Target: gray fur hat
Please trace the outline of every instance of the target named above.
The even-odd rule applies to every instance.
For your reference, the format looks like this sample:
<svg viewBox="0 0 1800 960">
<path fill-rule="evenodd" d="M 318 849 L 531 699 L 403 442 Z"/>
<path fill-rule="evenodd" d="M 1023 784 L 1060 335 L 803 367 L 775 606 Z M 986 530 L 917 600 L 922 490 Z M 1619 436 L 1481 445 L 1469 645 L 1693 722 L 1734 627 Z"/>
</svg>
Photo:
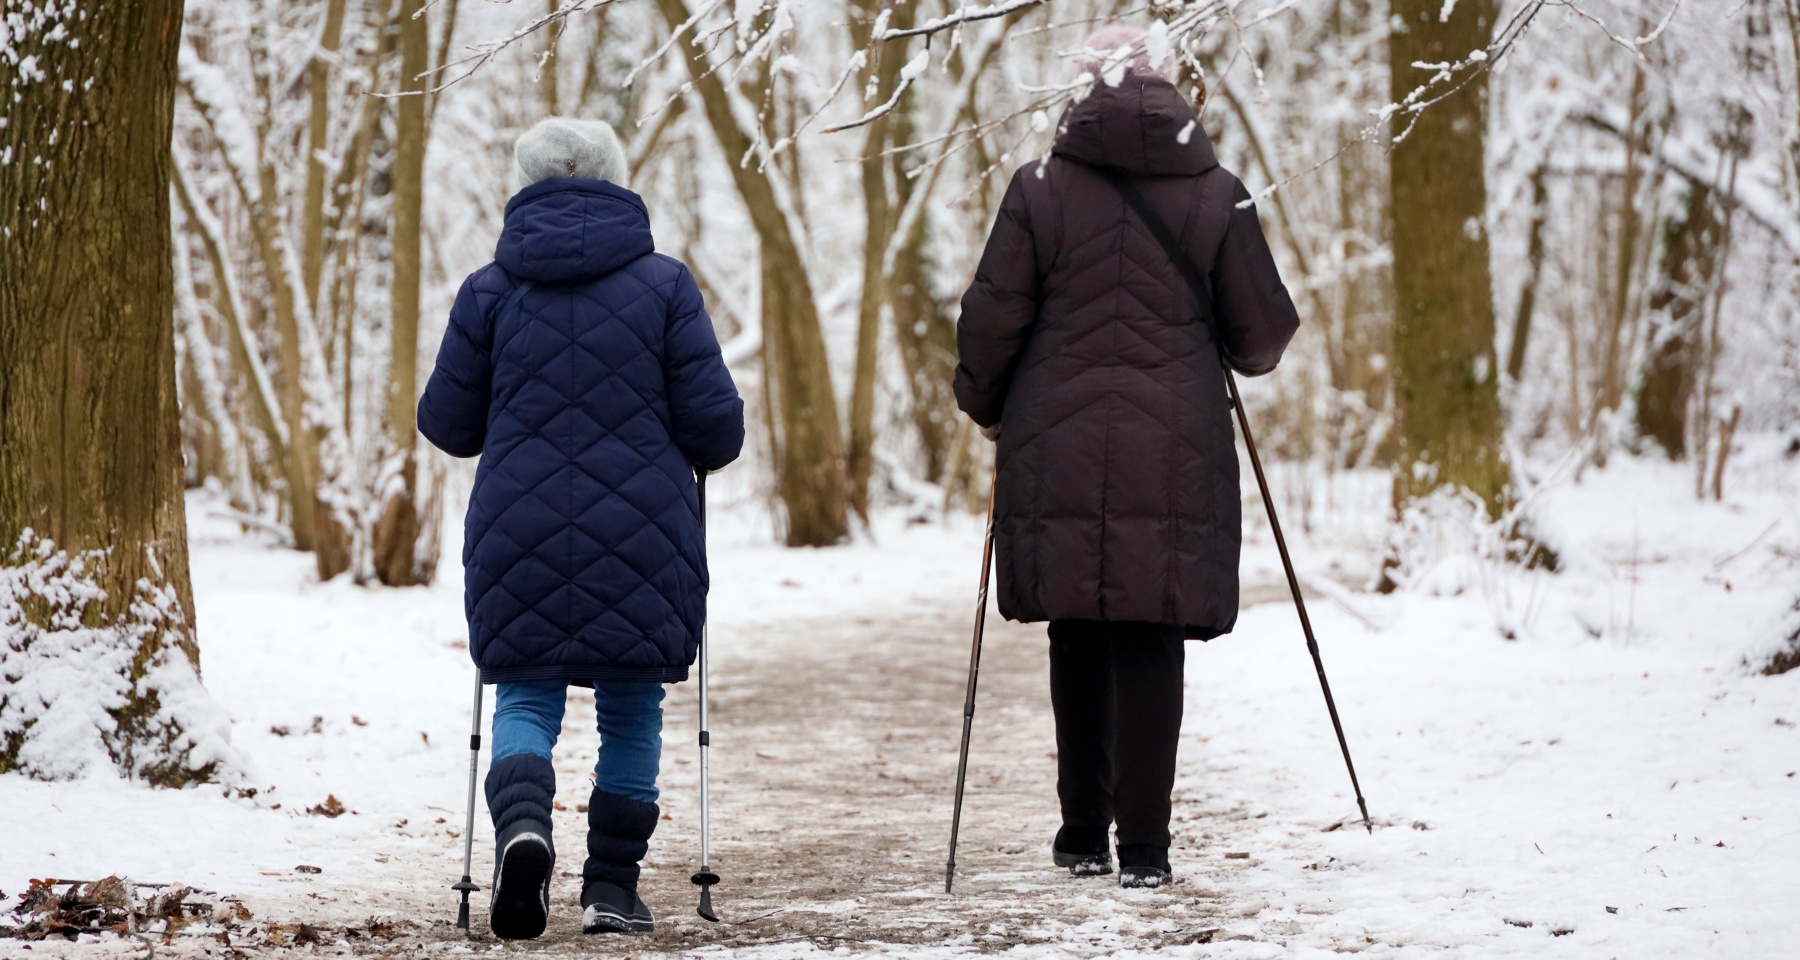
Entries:
<svg viewBox="0 0 1800 960">
<path fill-rule="evenodd" d="M 514 142 L 514 157 L 524 185 L 559 177 L 575 177 L 610 181 L 625 186 L 628 174 L 624 150 L 613 128 L 606 122 L 559 117 L 549 117 L 537 123 Z"/>
</svg>

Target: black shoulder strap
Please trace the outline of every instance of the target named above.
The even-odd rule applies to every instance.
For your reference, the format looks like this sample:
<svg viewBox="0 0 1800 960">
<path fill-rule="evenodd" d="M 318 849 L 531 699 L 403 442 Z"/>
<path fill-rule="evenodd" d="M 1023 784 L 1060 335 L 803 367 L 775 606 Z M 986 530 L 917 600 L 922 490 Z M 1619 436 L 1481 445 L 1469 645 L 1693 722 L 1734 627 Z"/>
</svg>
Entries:
<svg viewBox="0 0 1800 960">
<path fill-rule="evenodd" d="M 536 286 L 535 281 L 522 280 L 515 288 L 502 305 L 500 310 L 496 313 L 494 319 L 496 327 L 518 306 L 524 296 Z"/>
<path fill-rule="evenodd" d="M 1216 330 L 1213 325 L 1211 284 L 1209 278 L 1200 272 L 1172 234 L 1161 217 L 1126 175 L 1113 168 L 1095 167 L 1096 171 L 1106 178 L 1122 196 L 1149 230 L 1188 285 L 1197 302 L 1198 316 L 1217 342 Z"/>
</svg>

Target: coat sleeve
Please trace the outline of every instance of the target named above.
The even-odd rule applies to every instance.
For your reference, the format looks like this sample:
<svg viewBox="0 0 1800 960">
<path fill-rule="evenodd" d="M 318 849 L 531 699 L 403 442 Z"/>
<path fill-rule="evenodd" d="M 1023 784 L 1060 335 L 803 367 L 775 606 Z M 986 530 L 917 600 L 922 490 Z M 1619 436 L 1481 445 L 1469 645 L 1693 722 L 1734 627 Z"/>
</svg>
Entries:
<svg viewBox="0 0 1800 960">
<path fill-rule="evenodd" d="M 959 407 L 980 426 L 990 427 L 1001 421 L 1010 380 L 1027 342 L 1038 313 L 1040 280 L 1027 202 L 1022 179 L 1037 167 L 1031 164 L 1018 170 L 1008 187 L 971 284 L 963 296 L 957 328 L 958 362 L 953 385 Z"/>
<path fill-rule="evenodd" d="M 490 404 L 492 331 L 488 319 L 477 303 L 472 275 L 461 287 L 454 302 L 432 374 L 418 404 L 416 416 L 418 431 L 442 451 L 457 457 L 473 457 L 483 452 Z"/>
<path fill-rule="evenodd" d="M 682 266 L 670 302 L 664 349 L 665 381 L 672 419 L 672 436 L 678 448 L 693 466 L 708 471 L 722 469 L 740 455 L 745 437 L 743 404 L 722 355 L 721 349 L 695 280 L 686 268 Z"/>
<path fill-rule="evenodd" d="M 1238 206 L 1251 198 L 1241 181 L 1232 178 L 1232 203 L 1227 228 L 1212 271 L 1214 310 L 1223 356 L 1232 368 L 1248 376 L 1260 376 L 1274 369 L 1298 327 L 1298 316 L 1289 294 L 1282 282 L 1253 205 Z"/>
</svg>

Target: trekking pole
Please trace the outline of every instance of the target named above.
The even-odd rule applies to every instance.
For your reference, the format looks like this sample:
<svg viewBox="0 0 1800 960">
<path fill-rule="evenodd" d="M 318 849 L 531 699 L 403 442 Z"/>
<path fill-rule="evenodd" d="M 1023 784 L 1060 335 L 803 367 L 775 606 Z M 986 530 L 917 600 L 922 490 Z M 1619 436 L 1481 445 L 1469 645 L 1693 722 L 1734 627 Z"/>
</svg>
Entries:
<svg viewBox="0 0 1800 960">
<path fill-rule="evenodd" d="M 955 874 L 955 857 L 958 841 L 976 698 L 979 666 L 982 646 L 994 541 L 995 490 L 997 486 L 997 466 L 991 483 L 977 605 L 963 713 L 962 732 L 948 857 L 946 863 L 946 894 L 951 893 Z"/>
<path fill-rule="evenodd" d="M 709 864 L 709 785 L 708 750 L 710 743 L 708 723 L 707 676 L 708 659 L 707 648 L 707 620 L 703 619 L 698 654 L 699 712 L 699 732 L 698 736 L 700 792 L 700 870 L 691 877 L 691 881 L 702 889 L 697 910 L 699 916 L 710 922 L 718 922 L 719 918 L 713 910 L 710 892 L 712 886 L 720 882 L 720 877 L 711 871 Z M 697 496 L 700 516 L 703 550 L 705 543 L 706 515 L 705 497 L 706 471 L 696 469 Z"/>
<path fill-rule="evenodd" d="M 461 892 L 461 900 L 456 927 L 464 931 L 470 930 L 470 894 L 480 889 L 471 879 L 474 812 L 479 755 L 481 742 L 480 729 L 483 689 L 480 673 L 478 668 L 475 685 L 470 740 L 471 752 L 464 838 L 465 842 L 463 873 L 460 882 L 453 885 L 453 889 Z"/>
<path fill-rule="evenodd" d="M 1334 729 L 1353 787 L 1366 829 L 1372 835 L 1372 825 L 1326 675 L 1321 656 L 1305 606 L 1300 585 L 1277 517 L 1275 505 L 1260 461 L 1234 375 L 1228 365 L 1224 372 L 1236 418 L 1241 429 L 1286 575 Z"/>
</svg>

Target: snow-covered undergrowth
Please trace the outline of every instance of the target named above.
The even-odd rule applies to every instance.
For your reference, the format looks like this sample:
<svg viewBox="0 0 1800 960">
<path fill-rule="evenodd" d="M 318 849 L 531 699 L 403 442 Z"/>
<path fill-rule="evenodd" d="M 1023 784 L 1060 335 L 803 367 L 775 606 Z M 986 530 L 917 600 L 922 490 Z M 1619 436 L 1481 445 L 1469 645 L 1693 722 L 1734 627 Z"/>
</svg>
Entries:
<svg viewBox="0 0 1800 960">
<path fill-rule="evenodd" d="M 1187 715 L 1173 862 L 1184 881 L 1165 893 L 1124 896 L 1102 882 L 1058 883 L 1030 834 L 1016 865 L 1030 878 L 1012 916 L 1036 945 L 1015 948 L 1028 956 L 1157 950 L 1179 956 L 1310 957 L 1349 951 L 1429 956 L 1790 957 L 1800 926 L 1789 900 L 1800 878 L 1800 672 L 1765 677 L 1762 666 L 1787 643 L 1800 576 L 1800 469 L 1753 438 L 1735 464 L 1724 503 L 1695 501 L 1688 468 L 1629 458 L 1547 483 L 1530 509 L 1531 530 L 1558 554 L 1556 574 L 1445 549 L 1398 592 L 1383 596 L 1354 589 L 1373 582 L 1390 531 L 1380 475 L 1339 474 L 1284 519 L 1312 600 L 1309 605 L 1376 828 L 1364 835 L 1260 507 L 1246 505 L 1245 610 L 1234 635 L 1189 649 Z M 152 791 L 100 774 L 69 784 L 0 776 L 0 890 L 16 896 L 32 875 L 179 882 L 242 897 L 258 916 L 332 924 L 389 914 L 449 922 L 460 859 L 470 671 L 455 572 L 430 589 L 386 590 L 310 582 L 308 559 L 240 533 L 202 497 L 189 502 L 206 685 L 233 715 L 233 741 L 256 762 L 258 795 L 232 799 L 215 790 Z M 898 619 L 968 616 L 979 556 L 979 521 L 961 516 L 922 525 L 886 516 L 871 539 L 837 550 L 782 550 L 726 487 L 713 520 L 715 669 L 725 692 L 715 722 L 769 708 L 731 678 L 756 663 L 804 671 L 806 651 L 862 634 L 877 646 Z M 918 851 L 918 897 L 858 900 L 856 914 L 938 910 L 942 849 Z M 843 712 L 844 736 L 875 742 L 931 717 L 884 717 L 857 703 Z M 966 634 L 908 656 L 938 657 L 946 703 L 959 699 Z M 947 820 L 949 783 L 924 785 L 907 809 L 867 814 Z M 970 837 L 1007 826 L 977 770 Z M 963 942 L 846 947 L 921 956 L 969 955 L 984 942 Z M 803 845 L 816 825 L 797 804 L 768 842 Z M 819 946 L 771 940 L 749 950 L 761 957 L 811 956 Z M 1005 686 L 984 688 L 983 722 L 1044 704 L 991 702 Z M 685 784 L 687 742 L 669 741 L 670 784 Z M 1019 822 L 1042 823 L 1056 803 L 1049 788 Z M 726 789 L 720 831 L 749 815 Z M 585 752 L 585 719 L 571 709 L 570 750 Z M 944 714 L 945 771 L 953 768 L 955 716 Z M 1302 474 L 1282 470 L 1274 483 L 1291 494 Z M 781 744 L 752 746 L 780 758 Z"/>
<path fill-rule="evenodd" d="M 192 662 L 179 645 L 190 629 L 171 589 L 140 581 L 126 620 L 117 623 L 97 612 L 108 596 L 92 574 L 107 558 L 99 552 L 72 555 L 27 528 L 10 555 L 0 559 L 0 743 L 0 765 L 45 780 L 74 780 L 94 772 L 183 781 L 190 771 L 204 771 L 211 779 L 232 780 L 239 776 L 240 759 L 230 745 L 227 719 L 201 685 Z"/>
<path fill-rule="evenodd" d="M 1197 830 L 1214 815 L 1263 817 L 1251 848 L 1260 862 L 1232 884 L 1234 896 L 1262 905 L 1237 930 L 1293 924 L 1295 946 L 1439 946 L 1463 955 L 1791 957 L 1800 926 L 1784 894 L 1800 882 L 1800 779 L 1800 674 L 1763 676 L 1800 583 L 1800 469 L 1774 452 L 1747 468 L 1738 493 L 1723 503 L 1696 502 L 1688 469 L 1630 459 L 1547 490 L 1531 513 L 1532 527 L 1559 553 L 1559 573 L 1523 569 L 1478 550 L 1466 516 L 1447 510 L 1439 528 L 1417 517 L 1413 532 L 1435 545 L 1460 540 L 1472 549 L 1432 554 L 1410 586 L 1391 596 L 1355 595 L 1356 616 L 1322 603 L 1312 612 L 1377 831 L 1364 835 L 1291 608 L 1273 604 L 1247 611 L 1235 635 L 1190 661 L 1190 726 L 1211 766 L 1182 779 Z"/>
</svg>

